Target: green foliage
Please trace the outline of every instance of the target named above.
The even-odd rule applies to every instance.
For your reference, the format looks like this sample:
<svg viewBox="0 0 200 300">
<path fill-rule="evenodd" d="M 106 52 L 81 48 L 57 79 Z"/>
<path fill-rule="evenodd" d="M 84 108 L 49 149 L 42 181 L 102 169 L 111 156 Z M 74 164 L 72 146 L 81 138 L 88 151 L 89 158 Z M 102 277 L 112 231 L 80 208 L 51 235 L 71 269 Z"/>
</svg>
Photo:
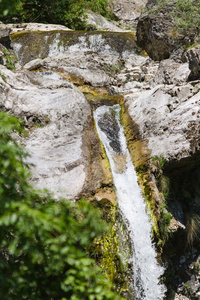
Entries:
<svg viewBox="0 0 200 300">
<path fill-rule="evenodd" d="M 110 15 L 107 9 L 108 4 L 108 0 L 95 0 L 97 1 L 89 0 L 85 0 L 85 5 L 86 9 L 87 9 L 102 15 L 105 16 L 110 16 Z"/>
<path fill-rule="evenodd" d="M 27 299 L 31 300 L 42 299 L 57 299 L 78 300 L 82 299 L 95 300 L 117 299 L 117 296 L 110 291 L 108 281 L 101 275 L 100 270 L 94 265 L 95 261 L 87 256 L 85 249 L 91 244 L 95 237 L 99 236 L 104 228 L 100 217 L 96 210 L 83 201 L 78 204 L 73 204 L 66 200 L 55 201 L 50 195 L 40 194 L 32 189 L 31 185 L 27 181 L 29 177 L 28 166 L 25 162 L 27 154 L 17 143 L 12 134 L 23 134 L 23 125 L 21 121 L 5 113 L 0 112 L 0 119 L 0 235 L 0 299 L 5 300 Z"/>
<path fill-rule="evenodd" d="M 11 15 L 15 12 L 16 6 L 18 2 L 18 0 L 0 0 L 0 14 L 1 16 L 5 16 L 9 14 Z"/>
<path fill-rule="evenodd" d="M 105 16 L 110 17 L 107 7 L 108 1 L 106 0 L 99 0 L 95 1 L 89 0 L 58 0 L 60 1 L 46 0 L 41 1 L 39 0 L 12 0 L 8 6 L 8 1 L 0 0 L 0 6 L 2 1 L 7 3 L 1 11 L 0 9 L 0 18 L 5 22 L 13 22 L 14 18 L 18 22 L 22 21 L 25 22 L 37 22 L 58 24 L 62 24 L 69 27 L 73 29 L 86 29 L 85 17 L 86 10 L 91 10 Z"/>
<path fill-rule="evenodd" d="M 152 159 L 153 165 L 161 169 L 163 169 L 166 162 L 165 158 L 161 155 L 162 156 L 156 156 L 152 157 Z"/>
<path fill-rule="evenodd" d="M 189 284 L 190 283 L 186 283 L 184 284 L 186 289 L 187 290 L 189 291 L 191 288 Z"/>
<path fill-rule="evenodd" d="M 199 272 L 200 266 L 199 262 L 194 262 L 193 265 L 194 267 L 194 271 L 197 275 Z"/>
<path fill-rule="evenodd" d="M 26 22 L 37 22 L 61 24 L 65 25 L 73 29 L 78 29 L 76 28 L 83 29 L 84 27 L 84 13 L 83 11 L 84 5 L 82 1 L 75 0 L 58 0 L 60 1 L 45 0 L 41 1 L 37 0 L 21 0 L 19 10 L 21 10 L 22 20 Z"/>
<path fill-rule="evenodd" d="M 169 228 L 170 220 L 171 222 L 172 217 L 171 213 L 170 213 L 166 210 L 164 206 L 161 208 L 160 217 L 158 222 L 159 228 L 160 238 L 158 242 L 158 246 L 162 246 L 162 248 L 170 237 L 171 236 L 171 232 Z"/>
</svg>

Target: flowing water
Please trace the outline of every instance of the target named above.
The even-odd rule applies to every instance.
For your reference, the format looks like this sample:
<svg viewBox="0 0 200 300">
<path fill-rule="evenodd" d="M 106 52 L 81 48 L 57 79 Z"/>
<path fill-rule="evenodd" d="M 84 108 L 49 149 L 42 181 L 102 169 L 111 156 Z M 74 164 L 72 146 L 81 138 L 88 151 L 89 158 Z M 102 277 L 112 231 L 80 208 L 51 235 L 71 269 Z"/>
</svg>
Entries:
<svg viewBox="0 0 200 300">
<path fill-rule="evenodd" d="M 101 140 L 104 145 L 110 164 L 115 186 L 117 191 L 118 204 L 122 214 L 125 223 L 128 228 L 132 246 L 133 258 L 132 256 L 134 279 L 134 285 L 136 292 L 136 299 L 141 300 L 160 300 L 164 298 L 165 288 L 163 285 L 159 284 L 159 278 L 163 273 L 163 268 L 157 264 L 156 254 L 152 240 L 152 225 L 148 215 L 146 212 L 146 206 L 139 186 L 138 186 L 136 173 L 132 163 L 130 155 L 126 145 L 126 141 L 120 121 L 120 105 L 115 105 L 111 107 L 107 106 L 101 106 L 94 112 L 94 116 L 98 133 Z"/>
</svg>

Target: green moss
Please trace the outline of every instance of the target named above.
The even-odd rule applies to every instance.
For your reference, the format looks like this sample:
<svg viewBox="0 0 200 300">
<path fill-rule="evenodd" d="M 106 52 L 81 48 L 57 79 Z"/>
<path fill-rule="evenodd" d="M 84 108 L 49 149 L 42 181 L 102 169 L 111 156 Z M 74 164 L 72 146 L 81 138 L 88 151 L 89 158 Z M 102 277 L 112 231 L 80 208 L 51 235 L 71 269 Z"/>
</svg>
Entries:
<svg viewBox="0 0 200 300">
<path fill-rule="evenodd" d="M 120 55 L 126 51 L 141 54 L 141 50 L 136 46 L 134 39 L 134 34 L 130 32 L 120 33 L 122 32 L 100 32 L 96 31 L 92 32 L 84 31 L 52 31 L 48 32 L 24 32 L 11 35 L 12 42 L 21 44 L 23 46 L 18 54 L 20 60 L 23 65 L 37 57 L 47 57 L 51 45 L 55 44 L 55 42 L 58 47 L 62 47 L 67 50 L 67 48 L 73 45 L 80 44 L 82 41 L 90 50 L 90 47 L 96 51 L 95 48 L 99 49 L 98 48 L 99 44 L 98 39 L 102 39 L 102 44 L 109 46 L 112 51 L 116 52 Z M 116 65 L 113 70 L 116 72 Z M 95 43 L 95 37 L 97 37 L 97 41 Z"/>
<path fill-rule="evenodd" d="M 115 290 L 117 293 L 122 295 L 129 294 L 130 289 L 129 284 L 130 284 L 129 279 L 130 274 L 128 274 L 129 270 L 128 261 L 128 257 L 130 254 L 130 250 L 126 243 L 126 248 L 120 240 L 120 236 L 124 238 L 127 234 L 122 223 L 118 220 L 116 221 L 118 213 L 118 209 L 115 205 L 110 208 L 109 228 L 107 232 L 100 238 L 95 241 L 90 252 L 96 259 L 99 266 L 101 267 L 109 281 L 113 283 L 115 287 Z M 130 299 L 130 294 L 127 299 Z"/>
<path fill-rule="evenodd" d="M 110 105 L 119 104 L 123 103 L 124 99 L 123 96 L 119 95 L 107 95 L 97 94 L 95 95 L 90 93 L 86 93 L 85 96 L 86 98 L 89 102 L 93 109 L 95 109 L 101 105 Z"/>
</svg>

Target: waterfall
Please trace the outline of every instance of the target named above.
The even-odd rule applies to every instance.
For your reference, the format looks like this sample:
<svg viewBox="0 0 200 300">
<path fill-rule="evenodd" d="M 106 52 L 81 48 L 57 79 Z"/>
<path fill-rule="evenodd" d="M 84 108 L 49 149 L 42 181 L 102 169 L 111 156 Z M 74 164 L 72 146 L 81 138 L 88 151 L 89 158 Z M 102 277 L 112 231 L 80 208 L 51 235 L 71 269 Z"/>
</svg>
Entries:
<svg viewBox="0 0 200 300">
<path fill-rule="evenodd" d="M 94 116 L 98 134 L 105 148 L 109 160 L 114 182 L 117 192 L 118 204 L 127 227 L 129 231 L 129 235 L 131 240 L 133 256 L 132 257 L 134 282 L 134 286 L 136 291 L 136 299 L 141 300 L 160 300 L 164 298 L 165 291 L 165 287 L 159 283 L 159 278 L 163 273 L 163 268 L 157 264 L 156 255 L 154 246 L 152 242 L 152 225 L 149 217 L 146 211 L 146 206 L 139 186 L 137 182 L 137 177 L 128 149 L 126 145 L 126 141 L 120 121 L 120 105 L 115 105 L 111 107 L 107 106 L 102 106 L 96 109 Z"/>
</svg>

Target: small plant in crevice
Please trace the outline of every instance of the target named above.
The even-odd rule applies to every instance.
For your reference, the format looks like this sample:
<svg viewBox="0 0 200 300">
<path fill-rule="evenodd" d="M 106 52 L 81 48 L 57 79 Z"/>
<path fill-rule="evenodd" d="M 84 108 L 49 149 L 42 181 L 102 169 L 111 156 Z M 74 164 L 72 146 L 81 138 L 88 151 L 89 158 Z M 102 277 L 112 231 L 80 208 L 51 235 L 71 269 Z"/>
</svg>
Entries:
<svg viewBox="0 0 200 300">
<path fill-rule="evenodd" d="M 195 94 L 197 94 L 198 93 L 200 89 L 199 86 L 195 85 L 193 88 L 194 95 Z"/>
<path fill-rule="evenodd" d="M 154 175 L 156 180 L 156 184 L 158 188 L 159 193 L 161 202 L 160 205 L 160 213 L 158 218 L 159 238 L 157 245 L 162 248 L 168 240 L 171 236 L 172 233 L 169 227 L 172 218 L 172 214 L 167 210 L 167 199 L 169 198 L 170 188 L 170 178 L 163 174 L 163 170 L 166 162 L 165 158 L 162 156 L 155 156 L 153 157 L 152 158 L 152 165 L 151 170 Z"/>
<path fill-rule="evenodd" d="M 187 245 L 188 247 L 192 247 L 195 241 L 200 239 L 200 216 L 196 213 L 192 211 L 187 211 L 189 212 L 185 213 L 186 222 L 187 238 Z"/>
<path fill-rule="evenodd" d="M 152 157 L 152 164 L 155 166 L 160 169 L 164 169 L 163 168 L 166 162 L 166 159 L 162 156 L 163 155 L 159 156 L 156 155 Z"/>
<path fill-rule="evenodd" d="M 162 195 L 162 197 L 165 203 L 169 195 L 170 185 L 170 178 L 163 174 L 163 170 L 166 162 L 165 158 L 162 156 L 155 156 L 153 157 L 152 158 L 152 166 L 151 170 L 154 175 L 156 179 L 157 186 L 159 191 Z"/>
<path fill-rule="evenodd" d="M 194 271 L 197 275 L 199 272 L 200 266 L 199 262 L 195 262 L 193 263 Z"/>
<path fill-rule="evenodd" d="M 118 75 L 116 74 L 120 73 L 121 69 L 122 71 L 124 67 L 124 62 L 122 61 L 120 61 L 115 64 L 104 64 L 104 68 L 107 73 L 112 76 L 114 75 Z"/>
<path fill-rule="evenodd" d="M 184 285 L 186 290 L 189 291 L 191 289 L 190 285 L 186 282 Z"/>
<path fill-rule="evenodd" d="M 6 61 L 6 64 L 5 64 L 8 69 L 13 70 L 15 69 L 15 65 L 17 62 L 18 61 L 17 56 L 7 49 L 3 49 L 3 57 Z"/>
<path fill-rule="evenodd" d="M 160 237 L 158 242 L 158 246 L 159 246 L 163 247 L 168 240 L 171 236 L 171 230 L 169 228 L 170 222 L 172 218 L 171 212 L 170 214 L 166 209 L 164 205 L 163 205 L 162 209 L 161 207 L 160 216 L 158 222 Z"/>
<path fill-rule="evenodd" d="M 5 75 L 0 72 L 0 76 L 6 84 L 7 81 Z"/>
</svg>

